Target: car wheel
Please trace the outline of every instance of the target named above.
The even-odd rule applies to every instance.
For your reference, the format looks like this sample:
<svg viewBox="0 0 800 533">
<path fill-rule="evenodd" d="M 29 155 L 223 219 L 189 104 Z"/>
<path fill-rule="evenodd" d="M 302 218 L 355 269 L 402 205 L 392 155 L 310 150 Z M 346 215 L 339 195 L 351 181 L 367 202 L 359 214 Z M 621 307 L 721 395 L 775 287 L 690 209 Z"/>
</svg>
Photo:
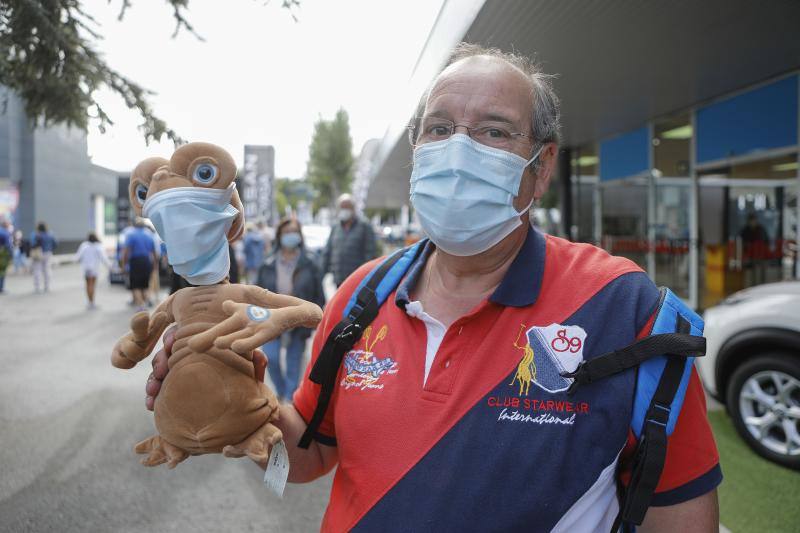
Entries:
<svg viewBox="0 0 800 533">
<path fill-rule="evenodd" d="M 793 469 L 800 469 L 800 359 L 787 353 L 774 353 L 759 356 L 747 361 L 735 370 L 730 379 L 727 390 L 727 406 L 737 431 L 754 451 L 763 457 Z"/>
</svg>

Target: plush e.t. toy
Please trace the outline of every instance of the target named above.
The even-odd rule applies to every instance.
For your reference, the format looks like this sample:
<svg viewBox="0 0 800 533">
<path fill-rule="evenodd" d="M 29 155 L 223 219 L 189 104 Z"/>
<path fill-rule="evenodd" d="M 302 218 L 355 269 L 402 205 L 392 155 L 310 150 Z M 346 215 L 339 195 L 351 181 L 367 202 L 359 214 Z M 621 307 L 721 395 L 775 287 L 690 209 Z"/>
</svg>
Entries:
<svg viewBox="0 0 800 533">
<path fill-rule="evenodd" d="M 181 289 L 164 300 L 151 315 L 142 311 L 131 318 L 131 331 L 119 340 L 113 349 L 111 361 L 116 368 L 130 369 L 151 353 L 168 325 L 177 323 L 168 372 L 154 406 L 155 424 L 159 434 L 136 444 L 135 452 L 148 455 L 142 461 L 147 467 L 166 463 L 171 469 L 190 455 L 221 452 L 228 457 L 247 456 L 259 462 L 266 461 L 270 448 L 282 438 L 281 432 L 272 424 L 278 417 L 277 397 L 254 375 L 253 350 L 293 327 L 315 327 L 321 319 L 321 310 L 317 305 L 291 296 L 272 293 L 257 286 L 228 283 L 228 241 L 239 237 L 244 225 L 241 203 L 235 189 L 236 166 L 231 156 L 219 146 L 200 142 L 183 145 L 169 159 L 151 158 L 140 163 L 131 174 L 129 194 L 135 213 L 149 218 L 166 245 L 167 257 L 174 270 L 195 286 Z"/>
</svg>

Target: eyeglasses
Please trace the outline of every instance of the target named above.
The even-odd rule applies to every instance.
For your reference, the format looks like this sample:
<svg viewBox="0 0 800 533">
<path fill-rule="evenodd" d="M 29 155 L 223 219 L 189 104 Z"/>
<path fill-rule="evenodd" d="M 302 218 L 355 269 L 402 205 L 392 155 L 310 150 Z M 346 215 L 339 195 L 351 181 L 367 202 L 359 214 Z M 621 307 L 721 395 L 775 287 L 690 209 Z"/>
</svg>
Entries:
<svg viewBox="0 0 800 533">
<path fill-rule="evenodd" d="M 511 148 L 519 138 L 533 139 L 531 135 L 512 131 L 512 124 L 496 121 L 482 121 L 473 125 L 463 124 L 457 124 L 450 120 L 437 117 L 428 116 L 426 117 L 418 117 L 408 126 L 410 143 L 415 146 L 447 139 L 454 134 L 457 127 L 464 127 L 467 131 L 468 136 L 477 142 L 490 147 L 507 150 Z"/>
</svg>

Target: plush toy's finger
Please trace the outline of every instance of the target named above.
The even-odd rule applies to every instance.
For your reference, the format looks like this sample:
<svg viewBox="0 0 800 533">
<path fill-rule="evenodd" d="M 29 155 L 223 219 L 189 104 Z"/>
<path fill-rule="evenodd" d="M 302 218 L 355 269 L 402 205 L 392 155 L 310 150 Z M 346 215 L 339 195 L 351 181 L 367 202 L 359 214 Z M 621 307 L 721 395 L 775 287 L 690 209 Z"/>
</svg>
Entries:
<svg viewBox="0 0 800 533">
<path fill-rule="evenodd" d="M 188 342 L 189 347 L 196 352 L 203 352 L 209 349 L 214 343 L 215 339 L 240 330 L 247 324 L 247 320 L 239 315 L 233 315 L 209 329 L 201 333 L 194 335 Z"/>
<path fill-rule="evenodd" d="M 150 321 L 147 338 L 151 339 L 157 334 L 159 334 L 168 323 L 168 317 L 166 313 L 162 312 L 156 312 L 150 319 Z"/>
<path fill-rule="evenodd" d="M 279 317 L 282 323 L 289 328 L 302 327 L 313 328 L 317 326 L 321 320 L 322 316 L 322 312 L 320 308 L 314 304 L 305 301 L 302 305 L 294 306 L 275 310 L 275 314 Z"/>
<path fill-rule="evenodd" d="M 244 354 L 260 347 L 267 342 L 276 338 L 280 335 L 281 330 L 274 326 L 264 326 L 257 330 L 251 335 L 245 338 L 234 341 L 229 348 L 239 354 Z"/>
<path fill-rule="evenodd" d="M 253 333 L 252 329 L 249 327 L 246 328 L 221 337 L 217 337 L 214 341 L 214 346 L 221 349 L 228 349 L 234 341 L 248 337 Z"/>
<path fill-rule="evenodd" d="M 252 300 L 253 304 L 271 309 L 275 309 L 306 304 L 309 304 L 304 300 L 293 296 L 276 293 L 270 291 L 256 286 L 247 286 L 250 291 L 248 295 Z"/>
<path fill-rule="evenodd" d="M 227 315 L 231 316 L 235 314 L 237 310 L 246 307 L 247 304 L 239 303 L 232 300 L 225 300 L 222 305 L 222 309 Z"/>
<path fill-rule="evenodd" d="M 113 366 L 117 368 L 124 369 L 128 369 L 132 368 L 137 364 L 133 361 L 132 361 L 123 355 L 121 351 L 118 343 L 114 348 L 112 352 L 111 361 Z"/>
<path fill-rule="evenodd" d="M 130 325 L 134 340 L 137 342 L 143 342 L 147 340 L 149 328 L 150 317 L 148 311 L 143 311 L 135 314 L 131 319 Z"/>
</svg>

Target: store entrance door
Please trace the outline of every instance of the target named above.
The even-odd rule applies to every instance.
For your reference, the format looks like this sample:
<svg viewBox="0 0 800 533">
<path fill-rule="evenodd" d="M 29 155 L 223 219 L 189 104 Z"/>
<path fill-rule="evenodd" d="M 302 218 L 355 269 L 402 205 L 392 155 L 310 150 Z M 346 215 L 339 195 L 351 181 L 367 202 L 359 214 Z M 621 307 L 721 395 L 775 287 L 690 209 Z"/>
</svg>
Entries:
<svg viewBox="0 0 800 533">
<path fill-rule="evenodd" d="M 793 278 L 796 258 L 796 212 L 797 188 L 796 183 L 744 183 L 740 180 L 731 179 L 701 188 L 701 237 L 704 259 L 702 263 L 704 278 L 702 297 L 703 308 L 714 305 L 734 292 L 754 286 Z"/>
</svg>

